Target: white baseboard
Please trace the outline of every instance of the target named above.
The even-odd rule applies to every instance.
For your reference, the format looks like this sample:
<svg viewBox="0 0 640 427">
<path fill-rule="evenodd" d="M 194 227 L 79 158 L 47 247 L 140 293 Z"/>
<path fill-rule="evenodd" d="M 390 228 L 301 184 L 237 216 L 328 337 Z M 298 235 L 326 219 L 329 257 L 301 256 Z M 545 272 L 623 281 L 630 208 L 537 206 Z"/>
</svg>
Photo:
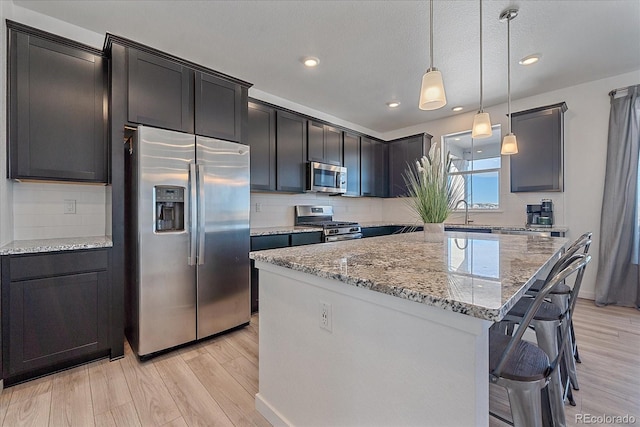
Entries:
<svg viewBox="0 0 640 427">
<path fill-rule="evenodd" d="M 257 411 L 275 427 L 288 427 L 294 425 L 291 423 L 265 400 L 259 392 L 255 397 L 255 406 Z"/>
</svg>

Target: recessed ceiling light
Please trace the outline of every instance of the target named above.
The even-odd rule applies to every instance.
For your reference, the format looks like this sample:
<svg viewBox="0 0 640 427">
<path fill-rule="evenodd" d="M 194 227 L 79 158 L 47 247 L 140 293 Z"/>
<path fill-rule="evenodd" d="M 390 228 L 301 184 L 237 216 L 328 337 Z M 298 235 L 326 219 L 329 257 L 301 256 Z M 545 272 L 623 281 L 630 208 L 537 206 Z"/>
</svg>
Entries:
<svg viewBox="0 0 640 427">
<path fill-rule="evenodd" d="M 530 65 L 534 64 L 540 60 L 541 56 L 541 54 L 533 54 L 525 57 L 520 60 L 519 63 L 521 65 Z"/>
<path fill-rule="evenodd" d="M 477 153 L 482 153 L 482 150 L 477 150 Z"/>
<path fill-rule="evenodd" d="M 319 64 L 320 60 L 318 58 L 314 57 L 304 57 L 303 59 L 302 57 L 302 63 L 307 67 L 311 67 L 309 68 L 315 67 Z"/>
<path fill-rule="evenodd" d="M 460 141 L 460 139 L 461 138 L 458 137 L 454 138 L 454 141 Z"/>
<path fill-rule="evenodd" d="M 386 103 L 386 105 L 390 108 L 397 108 L 400 104 L 400 102 L 398 101 L 391 101 Z"/>
<path fill-rule="evenodd" d="M 456 112 L 464 110 L 463 109 L 463 107 L 461 106 L 457 106 L 455 107 L 454 108 L 453 106 L 452 111 Z"/>
</svg>

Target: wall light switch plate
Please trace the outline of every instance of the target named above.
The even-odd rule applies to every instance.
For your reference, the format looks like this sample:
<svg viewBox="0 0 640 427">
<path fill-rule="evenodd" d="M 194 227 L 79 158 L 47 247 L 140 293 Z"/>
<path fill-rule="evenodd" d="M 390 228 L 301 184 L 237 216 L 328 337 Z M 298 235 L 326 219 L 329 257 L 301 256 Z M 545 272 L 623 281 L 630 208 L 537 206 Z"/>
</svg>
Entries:
<svg viewBox="0 0 640 427">
<path fill-rule="evenodd" d="M 76 200 L 65 199 L 64 202 L 64 214 L 76 214 Z"/>
</svg>

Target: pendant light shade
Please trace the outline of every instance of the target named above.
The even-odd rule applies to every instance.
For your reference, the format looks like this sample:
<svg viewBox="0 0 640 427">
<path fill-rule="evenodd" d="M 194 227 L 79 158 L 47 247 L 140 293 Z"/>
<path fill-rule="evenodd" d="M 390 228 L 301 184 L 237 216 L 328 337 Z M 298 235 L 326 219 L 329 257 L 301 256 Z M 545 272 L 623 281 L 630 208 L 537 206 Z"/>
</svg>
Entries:
<svg viewBox="0 0 640 427">
<path fill-rule="evenodd" d="M 518 153 L 518 149 L 516 137 L 513 133 L 508 133 L 503 139 L 501 149 L 501 155 L 510 155 Z"/>
<path fill-rule="evenodd" d="M 490 137 L 492 134 L 491 123 L 489 114 L 483 111 L 483 67 L 482 62 L 483 57 L 482 50 L 483 47 L 482 42 L 482 0 L 480 0 L 480 108 L 478 112 L 474 117 L 472 129 L 472 138 L 483 138 Z"/>
<path fill-rule="evenodd" d="M 419 103 L 419 108 L 422 110 L 434 110 L 445 106 L 447 102 L 445 92 L 442 75 L 433 65 L 433 0 L 430 0 L 430 67 L 423 76 L 422 80 Z"/>
<path fill-rule="evenodd" d="M 431 68 L 423 75 L 420 95 L 419 108 L 422 110 L 434 110 L 445 106 L 447 102 L 444 87 L 442 76 L 441 72 L 434 68 Z"/>
<path fill-rule="evenodd" d="M 490 137 L 492 134 L 491 123 L 489 113 L 483 112 L 482 111 L 477 113 L 474 117 L 473 125 L 472 130 L 472 138 L 476 139 Z"/>
<path fill-rule="evenodd" d="M 510 21 L 516 17 L 518 13 L 518 9 L 507 9 L 501 13 L 499 19 L 502 21 L 507 21 L 507 53 L 508 81 L 508 126 L 509 132 L 503 139 L 501 149 L 501 155 L 510 155 L 518 153 L 518 148 L 516 136 L 511 132 L 511 106 L 510 83 L 511 78 L 510 47 Z"/>
</svg>

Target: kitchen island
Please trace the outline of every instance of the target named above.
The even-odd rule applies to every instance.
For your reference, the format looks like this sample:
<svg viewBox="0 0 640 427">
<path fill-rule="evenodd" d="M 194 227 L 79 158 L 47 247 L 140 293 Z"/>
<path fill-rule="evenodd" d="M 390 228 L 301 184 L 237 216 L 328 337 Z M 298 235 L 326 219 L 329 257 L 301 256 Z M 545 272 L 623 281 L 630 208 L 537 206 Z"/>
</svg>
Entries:
<svg viewBox="0 0 640 427">
<path fill-rule="evenodd" d="M 442 243 L 424 243 L 422 232 L 250 253 L 260 273 L 260 297 L 259 392 L 256 396 L 257 409 L 274 425 L 488 425 L 488 329 L 494 321 L 499 321 L 534 281 L 548 269 L 566 244 L 566 239 L 531 236 L 446 232 Z"/>
</svg>

